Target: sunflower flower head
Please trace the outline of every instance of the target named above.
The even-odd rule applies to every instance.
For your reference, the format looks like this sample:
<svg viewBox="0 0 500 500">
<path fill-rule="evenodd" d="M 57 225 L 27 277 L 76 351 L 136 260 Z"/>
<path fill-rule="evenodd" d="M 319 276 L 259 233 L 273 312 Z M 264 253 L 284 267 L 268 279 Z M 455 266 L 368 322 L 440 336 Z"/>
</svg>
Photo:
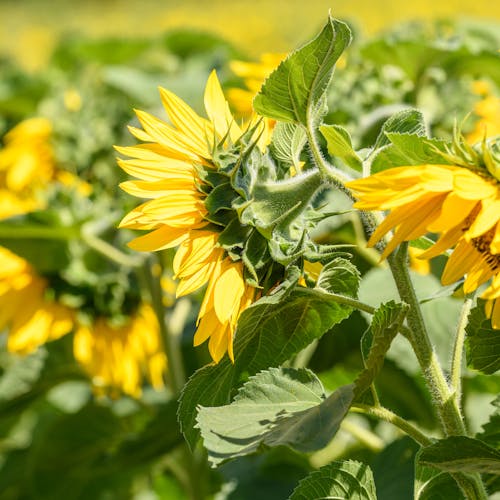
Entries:
<svg viewBox="0 0 500 500">
<path fill-rule="evenodd" d="M 130 242 L 130 248 L 141 251 L 152 251 L 178 247 L 173 262 L 174 275 L 179 281 L 176 292 L 177 297 L 187 295 L 207 285 L 198 318 L 198 327 L 194 339 L 195 346 L 208 340 L 209 352 L 216 363 L 227 353 L 233 360 L 233 338 L 237 320 L 242 311 L 255 299 L 260 289 L 266 289 L 266 277 L 270 276 L 266 240 L 248 221 L 242 222 L 241 215 L 250 200 L 253 183 L 271 167 L 262 154 L 265 148 L 264 125 L 255 117 L 244 129 L 238 125 L 230 111 L 216 75 L 213 71 L 207 82 L 204 99 L 207 118 L 201 117 L 177 96 L 165 89 L 160 89 L 161 98 L 169 119 L 169 123 L 142 111 L 136 111 L 142 129 L 131 127 L 131 131 L 143 144 L 131 147 L 117 147 L 118 152 L 131 158 L 117 162 L 128 173 L 138 179 L 122 183 L 121 187 L 130 194 L 149 199 L 126 215 L 119 227 L 146 230 L 149 232 Z M 251 265 L 251 255 L 259 255 L 259 264 Z"/>
<path fill-rule="evenodd" d="M 80 323 L 76 328 L 74 342 L 74 354 L 75 358 L 89 374 L 97 392 L 114 395 L 121 392 L 137 398 L 141 395 L 142 380 L 146 378 L 156 390 L 164 387 L 163 378 L 167 368 L 167 361 L 166 356 L 162 348 L 158 325 L 155 314 L 150 305 L 142 304 L 137 311 L 119 324 L 115 324 L 107 318 L 102 317 L 98 318 L 91 324 Z"/>
<path fill-rule="evenodd" d="M 347 184 L 359 198 L 354 207 L 365 210 L 385 210 L 389 212 L 387 216 L 370 237 L 368 244 L 372 247 L 393 229 L 393 234 L 383 250 L 382 257 L 387 257 L 401 242 L 415 240 L 427 233 L 436 233 L 439 237 L 434 245 L 419 256 L 427 260 L 453 248 L 441 278 L 443 285 L 451 284 L 465 276 L 463 287 L 466 294 L 489 282 L 482 295 L 487 301 L 486 312 L 496 330 L 500 328 L 500 188 L 497 143 L 483 141 L 480 149 L 470 147 L 464 142 L 455 145 L 444 157 L 448 160 L 456 160 L 456 164 L 431 164 L 391 168 L 366 178 L 357 180 Z"/>
<path fill-rule="evenodd" d="M 32 118 L 19 123 L 4 136 L 4 146 L 0 151 L 0 218 L 5 218 L 31 211 L 40 207 L 40 201 L 37 196 L 37 190 L 47 184 L 53 177 L 55 172 L 53 151 L 50 142 L 52 131 L 52 124 L 45 118 Z"/>
</svg>

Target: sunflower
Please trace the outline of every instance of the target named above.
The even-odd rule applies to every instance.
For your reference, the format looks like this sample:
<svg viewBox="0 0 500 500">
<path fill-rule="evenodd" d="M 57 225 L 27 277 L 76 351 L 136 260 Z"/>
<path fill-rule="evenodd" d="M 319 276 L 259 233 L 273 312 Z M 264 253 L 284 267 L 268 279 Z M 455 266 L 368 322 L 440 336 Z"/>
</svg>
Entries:
<svg viewBox="0 0 500 500">
<path fill-rule="evenodd" d="M 28 354 L 44 343 L 59 338 L 72 330 L 74 317 L 72 310 L 46 297 L 47 282 L 35 272 L 28 262 L 4 248 L 0 247 L 0 261 L 2 265 L 0 269 L 0 331 L 8 328 L 8 334 L 7 347 L 10 352 L 21 354 Z"/>
<path fill-rule="evenodd" d="M 247 133 L 239 127 L 231 114 L 215 72 L 211 72 L 207 82 L 204 99 L 208 119 L 202 118 L 178 97 L 168 90 L 160 89 L 162 101 L 171 125 L 145 112 L 136 111 L 143 129 L 130 128 L 132 134 L 145 143 L 137 146 L 116 148 L 120 153 L 133 159 L 117 161 L 127 173 L 139 179 L 122 183 L 121 187 L 130 194 L 150 200 L 137 207 L 124 217 L 119 227 L 151 231 L 129 243 L 130 248 L 141 251 L 152 251 L 178 247 L 173 264 L 175 275 L 179 280 L 176 293 L 177 297 L 189 294 L 209 283 L 198 317 L 198 327 L 194 340 L 196 346 L 208 340 L 209 352 L 216 363 L 227 353 L 234 360 L 232 344 L 236 322 L 241 312 L 256 298 L 256 289 L 247 283 L 240 250 L 231 253 L 221 244 L 220 235 L 230 222 L 227 217 L 237 218 L 230 202 L 224 202 L 227 196 L 236 196 L 230 185 L 234 149 Z M 257 141 L 264 148 L 262 126 L 257 125 L 250 129 L 251 142 Z"/>
<path fill-rule="evenodd" d="M 93 378 L 94 385 L 102 390 L 103 386 L 134 396 L 140 396 L 140 385 L 144 374 L 155 388 L 163 388 L 163 375 L 167 367 L 166 357 L 162 348 L 156 319 L 150 307 L 144 304 L 121 325 L 116 327 L 109 319 L 99 318 L 90 324 L 80 322 L 76 311 L 49 297 L 50 283 L 33 269 L 27 261 L 4 248 L 0 247 L 0 260 L 2 264 L 0 271 L 0 331 L 7 329 L 7 348 L 10 352 L 23 355 L 31 353 L 43 344 L 57 339 L 76 329 L 74 340 L 74 353 L 77 360 Z"/>
<path fill-rule="evenodd" d="M 124 393 L 134 397 L 140 397 L 142 381 L 145 376 L 154 388 L 159 389 L 164 387 L 163 377 L 167 367 L 167 358 L 162 348 L 158 323 L 154 312 L 148 304 L 142 304 L 136 312 L 126 319 L 124 323 L 116 325 L 106 318 L 102 317 L 98 318 L 91 325 L 81 324 L 76 325 L 74 341 L 74 354 L 75 358 L 89 374 L 97 391 L 105 393 L 118 389 Z"/>
<path fill-rule="evenodd" d="M 229 89 L 228 94 L 228 98 L 236 111 L 243 116 L 250 116 L 253 112 L 253 108 L 252 101 L 259 91 L 264 81 L 272 72 L 285 58 L 287 54 L 281 53 L 265 53 L 261 55 L 259 62 L 250 62 L 235 60 L 230 62 L 230 68 L 235 74 L 243 79 L 246 89 L 236 88 Z"/>
<path fill-rule="evenodd" d="M 52 125 L 46 118 L 32 118 L 19 123 L 4 136 L 4 147 L 0 151 L 0 219 L 28 212 L 40 208 L 40 201 L 37 197 L 37 190 L 45 185 L 53 178 L 55 173 L 53 152 L 49 141 L 52 133 Z"/>
<path fill-rule="evenodd" d="M 482 141 L 484 137 L 491 137 L 500 134 L 500 98 L 492 93 L 490 85 L 486 82 L 478 80 L 474 82 L 473 89 L 474 93 L 479 95 L 483 98 L 477 102 L 474 107 L 474 114 L 478 119 L 473 130 L 467 136 L 467 141 L 472 144 Z"/>
<path fill-rule="evenodd" d="M 488 300 L 486 311 L 496 329 L 500 328 L 500 274 L 500 183 L 486 168 L 470 170 L 461 166 L 431 164 L 392 168 L 373 175 L 347 184 L 359 198 L 354 207 L 364 210 L 386 210 L 391 211 L 369 239 L 368 245 L 373 246 L 391 230 L 395 232 L 383 251 L 382 258 L 387 257 L 401 242 L 413 240 L 429 232 L 439 234 L 439 240 L 419 257 L 429 259 L 453 248 L 441 278 L 443 285 L 451 284 L 466 275 L 463 286 L 465 293 L 469 293 L 491 280 L 490 286 L 483 292 L 482 297 Z"/>
</svg>

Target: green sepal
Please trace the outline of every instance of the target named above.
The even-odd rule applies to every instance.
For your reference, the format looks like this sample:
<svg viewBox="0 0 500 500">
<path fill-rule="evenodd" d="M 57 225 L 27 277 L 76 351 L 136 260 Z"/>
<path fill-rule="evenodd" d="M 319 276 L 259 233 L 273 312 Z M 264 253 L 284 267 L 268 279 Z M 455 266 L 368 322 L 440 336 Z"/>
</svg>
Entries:
<svg viewBox="0 0 500 500">
<path fill-rule="evenodd" d="M 252 224 L 267 238 L 271 239 L 273 230 L 278 226 L 285 227 L 289 225 L 291 221 L 302 213 L 322 185 L 322 177 L 318 171 L 310 171 L 284 181 L 256 184 L 252 192 L 252 202 L 241 213 L 241 223 Z"/>
<path fill-rule="evenodd" d="M 209 193 L 212 187 L 213 188 L 228 181 L 228 177 L 227 174 L 203 168 L 199 168 L 198 173 L 199 177 L 207 184 L 209 185 Z"/>
<path fill-rule="evenodd" d="M 234 191 L 230 183 L 226 182 L 215 187 L 205 199 L 204 202 L 205 207 L 211 215 L 214 214 L 223 209 L 232 209 L 232 203 L 234 199 L 238 196 Z"/>
<path fill-rule="evenodd" d="M 249 236 L 252 226 L 243 226 L 236 217 L 225 227 L 225 228 L 218 236 L 218 244 L 227 250 L 238 248 L 243 249 Z"/>
<path fill-rule="evenodd" d="M 254 228 L 249 237 L 245 240 L 244 249 L 242 256 L 246 268 L 254 280 L 255 285 L 259 283 L 264 267 L 269 264 L 271 257 L 268 246 L 268 241 L 256 230 Z"/>
<path fill-rule="evenodd" d="M 204 216 L 205 219 L 217 226 L 221 226 L 225 227 L 231 223 L 235 216 L 234 210 L 221 209 L 216 212 L 218 213 L 211 214 L 209 213 Z"/>
</svg>

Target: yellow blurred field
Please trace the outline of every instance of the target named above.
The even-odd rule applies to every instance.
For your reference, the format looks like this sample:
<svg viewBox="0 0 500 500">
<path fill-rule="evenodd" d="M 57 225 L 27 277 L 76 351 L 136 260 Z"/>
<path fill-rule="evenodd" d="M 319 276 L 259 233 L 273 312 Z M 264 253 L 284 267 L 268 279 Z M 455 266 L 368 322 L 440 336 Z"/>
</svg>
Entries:
<svg viewBox="0 0 500 500">
<path fill-rule="evenodd" d="M 389 0 L 354 0 L 347 2 L 324 0 L 297 1 L 271 0 L 201 0 L 167 1 L 149 0 L 91 0 L 70 2 L 66 0 L 37 0 L 7 1 L 0 2 L 0 16 L 2 20 L 0 35 L 1 53 L 13 55 L 31 70 L 42 66 L 58 36 L 68 32 L 81 32 L 95 36 L 109 35 L 143 36 L 171 28 L 188 27 L 217 33 L 253 55 L 266 51 L 286 51 L 296 46 L 298 40 L 307 40 L 319 27 L 329 9 L 334 16 L 348 20 L 363 33 L 373 33 L 402 20 L 450 17 L 458 19 L 477 19 L 494 21 L 500 19 L 500 4 L 486 0 L 458 0 L 443 2 L 432 0 L 420 0 L 416 2 L 396 2 Z"/>
</svg>

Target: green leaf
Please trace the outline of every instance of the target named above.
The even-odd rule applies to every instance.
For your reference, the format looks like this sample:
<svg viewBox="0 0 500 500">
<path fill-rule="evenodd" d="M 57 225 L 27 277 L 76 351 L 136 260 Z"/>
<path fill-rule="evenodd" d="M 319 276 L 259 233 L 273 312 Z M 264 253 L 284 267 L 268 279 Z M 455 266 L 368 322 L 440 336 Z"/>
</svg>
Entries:
<svg viewBox="0 0 500 500">
<path fill-rule="evenodd" d="M 369 387 L 382 368 L 385 356 L 391 345 L 392 341 L 397 334 L 405 318 L 408 308 L 407 304 L 398 303 L 391 301 L 381 305 L 375 312 L 372 319 L 371 330 L 371 344 L 367 355 L 364 360 L 365 368 L 355 381 L 356 388 L 355 391 L 357 398 Z"/>
<path fill-rule="evenodd" d="M 419 463 L 422 465 L 428 465 L 447 472 L 492 473 L 500 474 L 500 452 L 483 442 L 479 440 L 463 436 L 453 436 L 438 441 L 432 445 L 423 449 L 419 457 Z"/>
<path fill-rule="evenodd" d="M 375 485 L 372 472 L 368 466 L 359 462 L 349 460 L 344 462 L 333 462 L 312 473 L 301 481 L 288 500 L 315 500 L 336 499 L 363 500 L 377 500 Z"/>
<path fill-rule="evenodd" d="M 339 257 L 337 257 L 323 267 L 317 280 L 316 287 L 325 291 L 347 296 L 350 297 L 356 297 L 360 280 L 360 274 L 356 267 L 349 260 Z"/>
<path fill-rule="evenodd" d="M 439 152 L 446 153 L 447 142 L 439 139 L 430 139 L 421 135 L 406 133 L 387 133 L 386 136 L 392 143 L 382 147 L 373 159 L 371 166 L 371 172 L 375 173 L 389 168 L 412 165 L 433 164 L 448 164 L 449 162 Z"/>
<path fill-rule="evenodd" d="M 308 124 L 311 116 L 317 115 L 322 105 L 325 92 L 331 79 L 336 61 L 351 41 L 351 32 L 347 25 L 330 17 L 323 29 L 315 39 L 293 53 L 268 77 L 254 101 L 254 108 L 260 114 L 281 121 Z"/>
<path fill-rule="evenodd" d="M 378 454 L 371 465 L 373 472 L 378 498 L 385 500 L 399 500 L 412 498 L 413 494 L 414 472 L 414 463 L 415 455 L 419 447 L 410 437 L 404 437 L 393 442 Z"/>
<path fill-rule="evenodd" d="M 292 165 L 297 168 L 300 162 L 300 155 L 306 142 L 306 135 L 303 128 L 292 123 L 288 123 L 278 122 L 273 131 L 273 136 L 271 145 L 271 149 L 273 153 L 273 157 L 287 165 Z"/>
<path fill-rule="evenodd" d="M 353 148 L 350 135 L 346 129 L 338 125 L 324 125 L 318 128 L 322 134 L 326 138 L 328 151 L 332 156 L 340 158 L 344 163 L 353 169 L 360 172 L 362 171 L 362 161 Z"/>
<path fill-rule="evenodd" d="M 352 385 L 343 387 L 326 399 L 321 382 L 311 371 L 304 369 L 280 368 L 272 368 L 253 377 L 240 389 L 232 404 L 220 407 L 199 407 L 197 422 L 212 464 L 217 465 L 222 461 L 255 452 L 263 445 L 274 447 L 282 445 L 288 445 L 302 452 L 312 451 L 325 447 L 336 433 L 352 402 Z"/>
<path fill-rule="evenodd" d="M 466 328 L 466 354 L 468 366 L 487 374 L 492 374 L 500 369 L 500 331 L 493 329 L 490 320 L 486 319 L 484 308 L 485 301 L 478 299 L 478 305 L 470 311 L 468 324 Z"/>
<path fill-rule="evenodd" d="M 390 140 L 387 134 L 411 134 L 419 136 L 426 136 L 426 129 L 423 116 L 421 112 L 415 109 L 405 109 L 393 115 L 385 122 L 375 143 L 374 150 L 390 144 Z"/>
<path fill-rule="evenodd" d="M 179 410 L 179 418 L 182 430 L 190 446 L 194 447 L 199 436 L 199 432 L 195 429 L 196 409 L 198 405 L 210 407 L 229 404 L 232 389 L 239 381 L 243 373 L 254 374 L 271 366 L 280 365 L 329 330 L 333 326 L 349 316 L 352 311 L 350 307 L 338 304 L 332 301 L 328 293 L 320 290 L 298 287 L 292 290 L 281 289 L 272 295 L 264 297 L 243 312 L 238 324 L 234 342 L 235 364 L 231 363 L 227 357 L 222 360 L 216 365 L 211 365 L 201 368 L 190 378 L 181 395 Z"/>
<path fill-rule="evenodd" d="M 496 408 L 495 412 L 491 415 L 489 421 L 483 425 L 483 431 L 475 436 L 476 438 L 487 443 L 491 446 L 500 451 L 500 396 L 496 396 L 498 397 L 492 403 Z"/>
<path fill-rule="evenodd" d="M 427 467 L 419 464 L 419 457 L 423 450 L 420 450 L 417 454 L 415 464 L 414 500 L 446 500 L 453 499 L 460 500 L 464 498 L 462 491 L 456 482 L 450 474 L 445 472 L 441 472 L 432 467 Z"/>
</svg>

